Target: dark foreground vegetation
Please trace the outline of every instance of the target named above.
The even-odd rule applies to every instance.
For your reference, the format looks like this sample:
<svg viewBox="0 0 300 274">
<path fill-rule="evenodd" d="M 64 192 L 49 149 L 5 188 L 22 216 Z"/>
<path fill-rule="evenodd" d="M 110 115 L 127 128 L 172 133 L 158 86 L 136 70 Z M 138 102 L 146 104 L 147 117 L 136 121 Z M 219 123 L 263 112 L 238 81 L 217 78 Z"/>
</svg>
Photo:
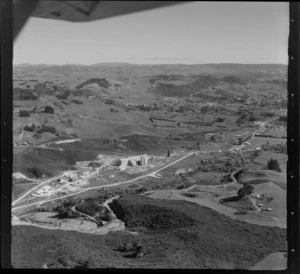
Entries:
<svg viewBox="0 0 300 274">
<path fill-rule="evenodd" d="M 160 200 L 154 200 L 140 195 L 125 195 L 118 200 L 114 200 L 111 205 L 118 217 L 124 220 L 130 229 L 140 231 L 137 235 L 129 234 L 125 232 L 112 232 L 106 235 L 98 235 L 84 234 L 72 231 L 50 230 L 26 226 L 14 226 L 12 232 L 12 265 L 17 268 L 40 268 L 46 263 L 49 268 L 208 268 L 212 269 L 221 268 L 248 268 L 272 252 L 285 249 L 286 229 L 253 225 L 233 220 L 208 208 L 184 201 Z"/>
</svg>

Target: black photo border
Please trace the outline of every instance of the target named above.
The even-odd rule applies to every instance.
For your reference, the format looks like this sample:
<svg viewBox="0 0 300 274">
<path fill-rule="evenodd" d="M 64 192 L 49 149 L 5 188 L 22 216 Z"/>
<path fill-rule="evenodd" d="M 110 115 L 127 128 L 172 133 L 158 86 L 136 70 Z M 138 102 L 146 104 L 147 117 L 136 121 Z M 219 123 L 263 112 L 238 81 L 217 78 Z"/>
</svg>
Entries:
<svg viewBox="0 0 300 274">
<path fill-rule="evenodd" d="M 299 111 L 300 107 L 299 100 L 299 77 L 300 73 L 299 68 L 299 15 L 300 13 L 299 2 L 289 2 L 289 8 L 290 16 L 289 20 L 288 73 L 288 105 L 287 146 L 288 159 L 287 166 L 287 213 L 288 269 L 281 271 L 255 271 L 253 272 L 266 273 L 274 272 L 287 273 L 300 273 L 299 261 L 300 256 L 299 249 L 299 236 L 300 232 L 299 223 L 299 198 L 300 194 L 299 181 L 299 170 L 300 166 L 299 155 Z M 12 64 L 13 54 L 13 0 L 0 0 L 0 23 L 1 51 L 1 268 L 6 269 L 12 269 L 11 262 L 11 214 L 12 172 L 13 150 L 12 133 L 13 93 L 12 78 L 13 68 Z M 228 273 L 237 272 L 234 270 L 223 270 L 219 271 L 208 271 L 211 272 Z M 198 270 L 193 272 L 209 272 L 206 270 Z M 238 272 L 250 272 L 238 270 Z"/>
</svg>

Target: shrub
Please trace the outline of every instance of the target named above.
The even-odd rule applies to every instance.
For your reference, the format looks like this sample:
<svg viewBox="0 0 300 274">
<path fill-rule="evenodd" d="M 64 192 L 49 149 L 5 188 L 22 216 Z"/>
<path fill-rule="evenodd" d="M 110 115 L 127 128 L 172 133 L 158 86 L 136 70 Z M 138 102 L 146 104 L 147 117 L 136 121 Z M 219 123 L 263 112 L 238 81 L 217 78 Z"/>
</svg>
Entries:
<svg viewBox="0 0 300 274">
<path fill-rule="evenodd" d="M 127 252 L 132 251 L 135 249 L 134 243 L 130 242 L 126 242 L 126 243 L 122 245 L 119 247 L 119 251 L 123 252 Z"/>
<path fill-rule="evenodd" d="M 35 94 L 33 90 L 27 89 L 18 88 L 14 88 L 13 91 L 13 98 L 16 100 L 37 100 L 39 96 L 36 94 Z M 27 87 L 30 88 L 30 87 L 31 86 Z"/>
<path fill-rule="evenodd" d="M 19 115 L 19 117 L 30 117 L 31 116 L 31 112 L 26 110 L 20 110 Z"/>
<path fill-rule="evenodd" d="M 269 170 L 273 170 L 279 172 L 281 172 L 282 171 L 278 162 L 278 160 L 274 159 L 270 159 L 267 164 L 267 166 Z"/>
<path fill-rule="evenodd" d="M 260 115 L 263 117 L 274 117 L 275 115 L 275 113 L 273 112 L 269 112 L 263 111 L 265 112 L 261 112 Z"/>
<path fill-rule="evenodd" d="M 79 100 L 75 99 L 71 100 L 71 103 L 79 104 L 83 104 L 83 102 Z"/>
<path fill-rule="evenodd" d="M 110 105 L 114 104 L 116 102 L 112 99 L 106 99 L 104 103 Z"/>
<path fill-rule="evenodd" d="M 225 118 L 219 117 L 215 119 L 215 122 L 222 122 L 226 119 Z"/>
<path fill-rule="evenodd" d="M 190 198 L 194 198 L 198 196 L 197 195 L 196 193 L 191 193 L 187 192 L 185 193 L 186 192 L 182 193 L 182 195 Z"/>
<path fill-rule="evenodd" d="M 100 213 L 104 211 L 104 207 L 100 205 L 99 205 L 97 201 L 92 201 L 94 200 L 89 201 L 88 199 L 83 203 L 77 204 L 75 209 L 83 213 L 87 214 L 91 216 L 94 216 L 98 213 Z"/>
<path fill-rule="evenodd" d="M 31 168 L 27 168 L 27 173 L 31 174 L 30 175 L 35 177 L 36 178 L 41 178 L 43 175 L 42 171 L 38 168 L 37 167 L 33 167 Z"/>
<path fill-rule="evenodd" d="M 108 212 L 101 218 L 105 221 L 110 222 L 114 220 L 114 218 L 111 212 Z"/>
<path fill-rule="evenodd" d="M 88 80 L 81 84 L 76 87 L 76 89 L 78 89 L 82 88 L 87 85 L 90 84 L 96 83 L 101 87 L 108 89 L 111 85 L 111 83 L 105 78 L 92 78 Z"/>
<path fill-rule="evenodd" d="M 58 214 L 58 218 L 77 218 L 81 215 L 79 213 L 71 210 L 65 209 L 61 209 Z"/>
<path fill-rule="evenodd" d="M 138 108 L 143 111 L 150 111 L 151 109 L 151 107 L 146 105 L 139 105 Z"/>
<path fill-rule="evenodd" d="M 88 167 L 97 168 L 95 167 L 99 167 L 102 165 L 100 163 L 96 162 L 90 162 L 88 165 Z"/>
<path fill-rule="evenodd" d="M 30 126 L 26 125 L 23 129 L 26 131 L 33 132 L 36 128 L 37 127 L 33 124 Z"/>
<path fill-rule="evenodd" d="M 69 105 L 69 102 L 67 101 L 63 101 L 65 100 L 61 101 L 64 105 Z"/>
<path fill-rule="evenodd" d="M 57 132 L 56 128 L 48 126 L 44 126 L 38 130 L 37 133 L 42 134 L 40 133 L 48 132 L 54 134 L 58 133 Z"/>
<path fill-rule="evenodd" d="M 114 147 L 117 149 L 122 150 L 126 150 L 127 149 L 126 146 L 125 146 L 122 144 L 118 144 Z"/>
<path fill-rule="evenodd" d="M 278 119 L 278 121 L 288 122 L 287 121 L 287 116 L 280 116 Z"/>
<path fill-rule="evenodd" d="M 249 184 L 247 184 L 245 185 L 237 191 L 237 195 L 241 198 L 245 197 L 247 195 L 251 195 L 249 194 L 253 193 L 254 189 L 254 186 Z"/>
<path fill-rule="evenodd" d="M 70 91 L 68 90 L 66 90 L 62 93 L 57 95 L 56 97 L 61 100 L 63 100 L 68 99 L 66 98 L 70 95 Z"/>
<path fill-rule="evenodd" d="M 46 106 L 44 111 L 45 113 L 54 114 L 55 113 L 54 108 L 50 106 Z"/>
<path fill-rule="evenodd" d="M 257 150 L 255 150 L 253 154 L 254 157 L 257 157 L 263 153 L 263 150 L 261 149 Z"/>
<path fill-rule="evenodd" d="M 110 111 L 113 112 L 117 113 L 119 111 L 117 109 L 113 108 L 111 108 Z"/>
</svg>

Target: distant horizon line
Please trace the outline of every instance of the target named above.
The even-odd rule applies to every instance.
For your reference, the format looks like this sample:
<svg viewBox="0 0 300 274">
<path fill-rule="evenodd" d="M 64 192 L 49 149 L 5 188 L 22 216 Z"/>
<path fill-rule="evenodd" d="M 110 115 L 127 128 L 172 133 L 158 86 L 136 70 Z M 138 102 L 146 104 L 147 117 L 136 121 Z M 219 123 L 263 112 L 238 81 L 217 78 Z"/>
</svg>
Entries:
<svg viewBox="0 0 300 274">
<path fill-rule="evenodd" d="M 104 63 L 84 64 L 74 63 L 56 64 L 38 63 L 40 64 L 24 63 L 13 64 L 13 66 L 26 66 L 24 65 L 39 66 L 43 65 L 46 66 L 93 66 L 98 65 L 117 64 L 124 64 L 140 66 L 151 65 L 155 66 L 156 65 L 183 65 L 187 66 L 204 65 L 281 65 L 288 66 L 288 64 L 282 63 L 225 63 L 198 63 L 194 64 L 178 63 L 162 63 L 164 64 L 159 63 L 155 63 L 147 64 L 148 63 L 141 64 L 137 63 L 121 62 L 102 62 Z"/>
</svg>

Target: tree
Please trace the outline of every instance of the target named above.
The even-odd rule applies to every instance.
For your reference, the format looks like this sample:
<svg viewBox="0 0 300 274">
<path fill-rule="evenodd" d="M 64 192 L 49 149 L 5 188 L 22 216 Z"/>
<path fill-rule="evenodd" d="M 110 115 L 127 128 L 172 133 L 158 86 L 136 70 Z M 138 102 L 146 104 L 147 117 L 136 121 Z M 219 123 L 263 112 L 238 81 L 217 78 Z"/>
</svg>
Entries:
<svg viewBox="0 0 300 274">
<path fill-rule="evenodd" d="M 42 171 L 38 168 L 36 167 L 32 167 L 27 169 L 27 173 L 28 173 L 36 178 L 41 178 L 43 175 Z"/>
<path fill-rule="evenodd" d="M 27 125 L 24 127 L 25 132 L 26 131 L 33 132 L 36 128 L 36 127 L 33 123 L 31 126 Z"/>
<path fill-rule="evenodd" d="M 54 114 L 54 108 L 50 106 L 46 106 L 44 112 L 47 113 Z"/>
<path fill-rule="evenodd" d="M 245 184 L 244 186 L 237 191 L 237 195 L 241 198 L 242 198 L 253 193 L 254 189 L 254 186 L 250 184 Z"/>
<path fill-rule="evenodd" d="M 19 117 L 30 117 L 31 116 L 31 112 L 26 110 L 20 110 L 19 115 Z"/>
<path fill-rule="evenodd" d="M 280 172 L 282 171 L 278 162 L 278 160 L 274 159 L 270 159 L 267 164 L 268 169 L 278 171 L 276 172 Z"/>
<path fill-rule="evenodd" d="M 223 122 L 225 119 L 226 118 L 220 117 L 219 117 L 215 119 L 215 122 Z"/>
</svg>

